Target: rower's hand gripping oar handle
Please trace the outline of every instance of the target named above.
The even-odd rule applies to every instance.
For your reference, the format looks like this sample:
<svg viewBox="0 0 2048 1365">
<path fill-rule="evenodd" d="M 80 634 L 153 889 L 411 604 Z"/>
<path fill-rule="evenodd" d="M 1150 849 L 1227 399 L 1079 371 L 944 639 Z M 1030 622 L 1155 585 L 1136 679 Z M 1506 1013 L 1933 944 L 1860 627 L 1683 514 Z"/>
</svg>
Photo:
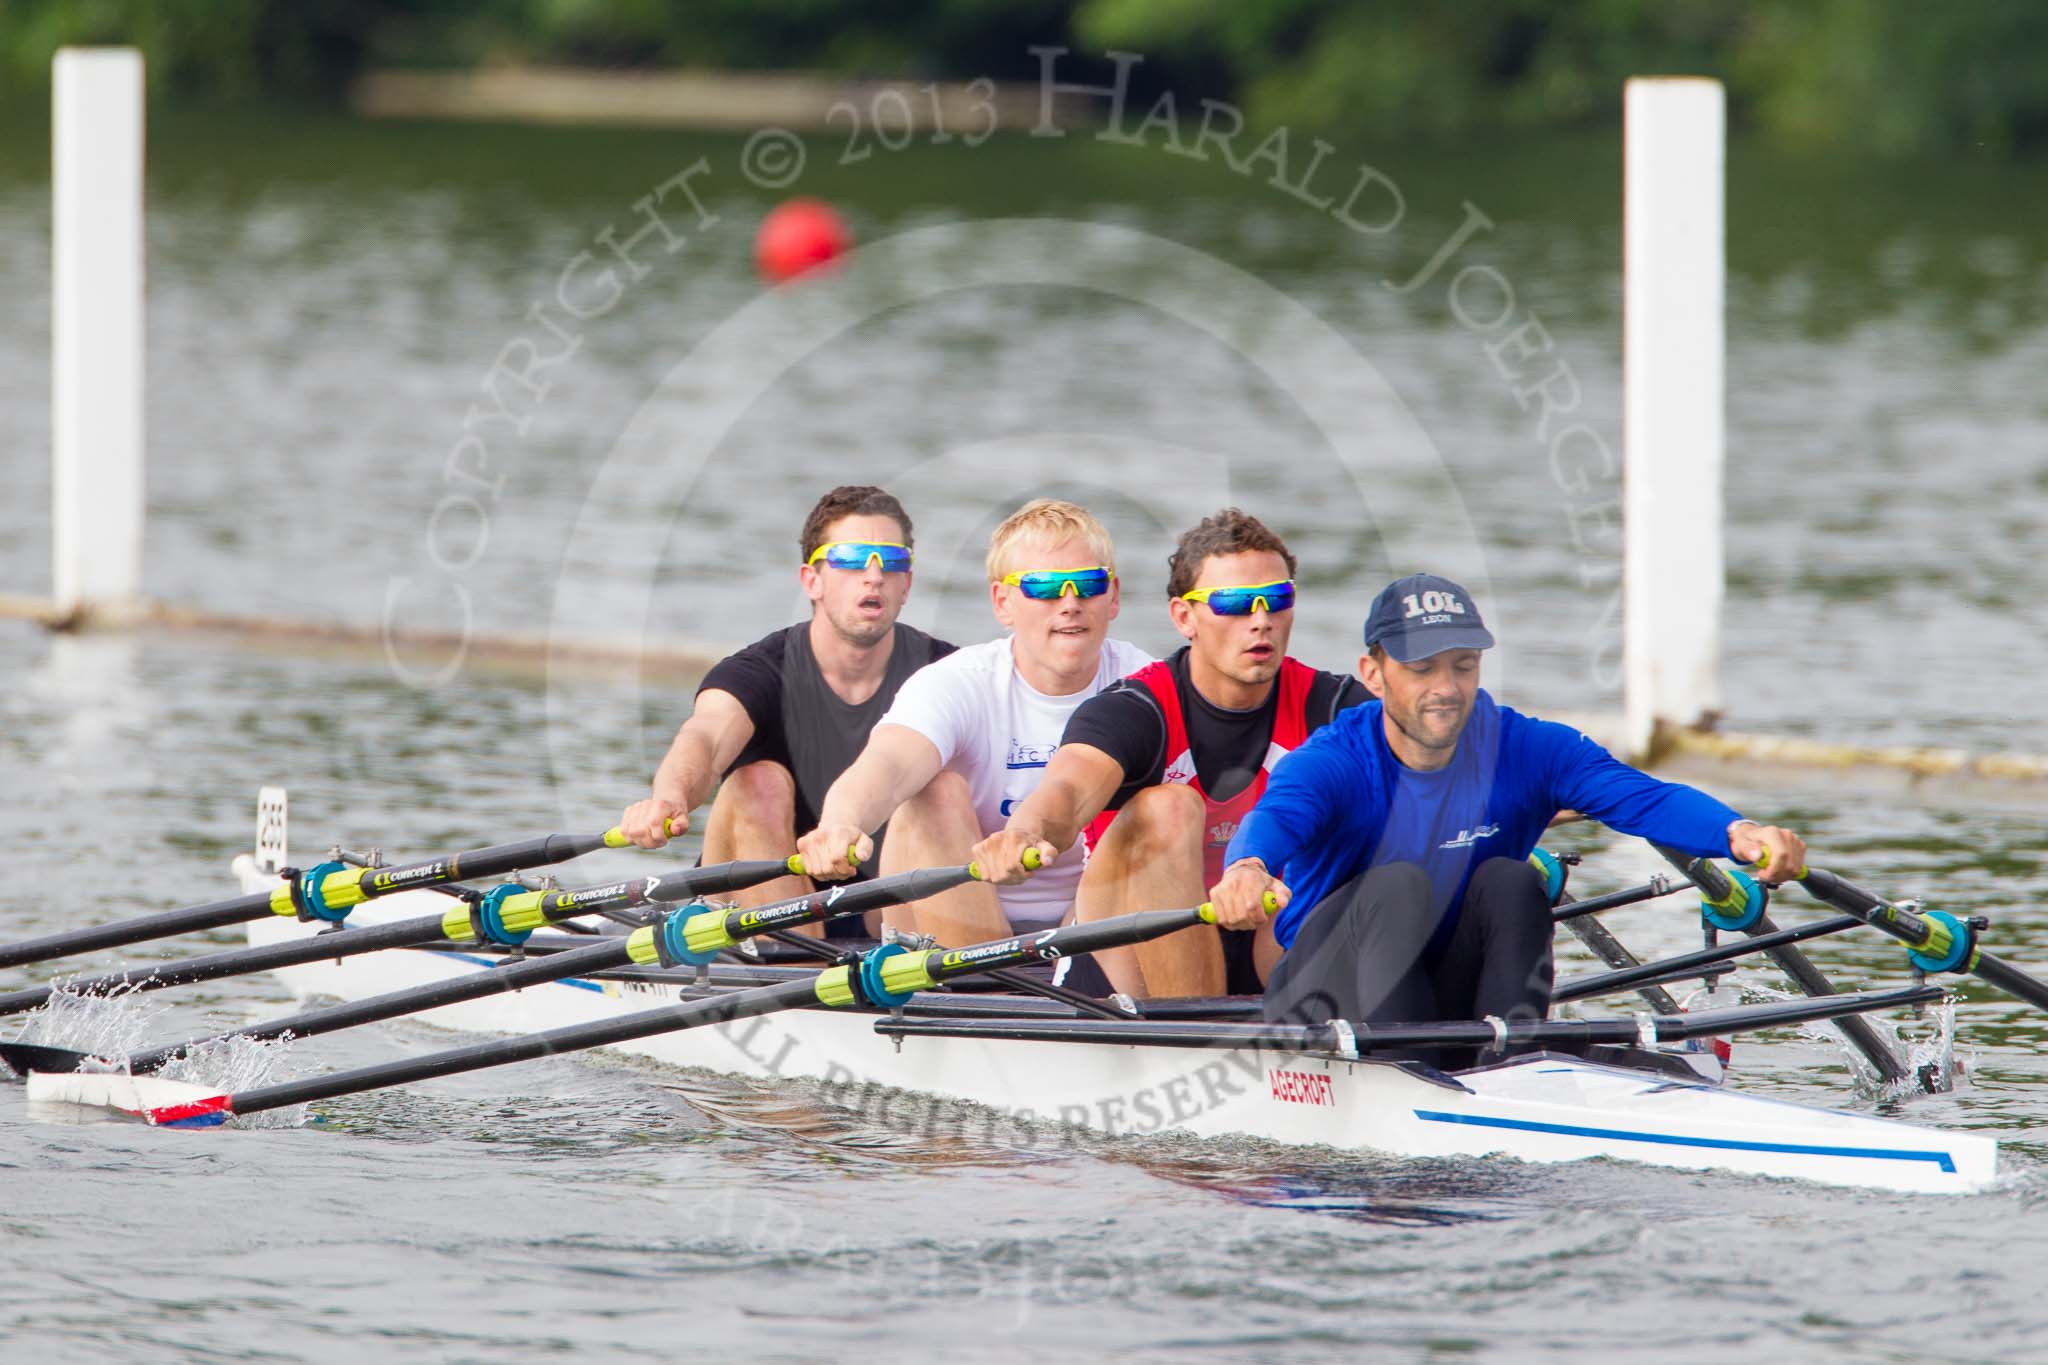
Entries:
<svg viewBox="0 0 2048 1365">
<path fill-rule="evenodd" d="M 1042 865 L 1039 852 L 1035 849 L 1026 849 L 1019 862 L 1027 871 L 1037 871 Z M 793 854 L 785 862 L 792 875 L 809 876 L 802 854 Z M 987 880 L 982 874 L 978 864 L 970 862 L 967 866 L 972 880 Z M 848 849 L 848 862 L 858 867 L 861 860 L 856 846 L 850 845 Z"/>
<path fill-rule="evenodd" d="M 792 854 L 785 861 L 785 865 L 791 874 L 799 876 L 811 876 L 801 854 Z M 857 845 L 848 845 L 847 862 L 857 868 L 861 861 Z"/>
<path fill-rule="evenodd" d="M 1752 865 L 1760 872 L 1767 872 L 1770 866 L 1771 858 L 1770 850 L 1767 846 L 1762 849 Z M 1808 869 L 1803 867 L 1793 875 L 1793 879 L 1804 881 L 1808 873 Z"/>
<path fill-rule="evenodd" d="M 622 826 L 614 826 L 601 835 L 604 847 L 616 849 L 636 846 L 627 835 Z M 663 832 L 664 838 L 673 838 L 684 832 L 675 819 L 671 818 L 664 821 Z"/>
<path fill-rule="evenodd" d="M 1043 861 L 1038 849 L 1034 846 L 1025 849 L 1020 856 L 1019 863 L 1028 872 L 1035 872 L 1042 867 Z M 989 880 L 984 875 L 978 863 L 972 861 L 967 865 L 974 880 L 983 881 Z"/>
<path fill-rule="evenodd" d="M 1202 923 L 1218 924 L 1217 914 L 1211 902 L 1203 902 L 1194 911 Z M 1269 915 L 1274 914 L 1281 908 L 1277 897 L 1270 889 L 1262 894 L 1262 908 Z"/>
</svg>

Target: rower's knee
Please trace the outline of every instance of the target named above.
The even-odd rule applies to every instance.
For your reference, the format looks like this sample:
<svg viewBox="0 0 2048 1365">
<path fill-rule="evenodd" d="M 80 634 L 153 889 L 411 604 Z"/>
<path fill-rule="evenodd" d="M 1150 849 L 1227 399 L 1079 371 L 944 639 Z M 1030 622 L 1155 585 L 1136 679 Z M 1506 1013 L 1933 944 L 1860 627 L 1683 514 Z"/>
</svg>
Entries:
<svg viewBox="0 0 2048 1365">
<path fill-rule="evenodd" d="M 1531 952 L 1542 950 L 1545 957 L 1555 929 L 1548 887 L 1542 874 L 1529 861 L 1498 857 L 1483 862 L 1471 875 L 1466 904 L 1478 903 L 1486 906 L 1488 938 L 1496 942 L 1528 943 Z"/>
<path fill-rule="evenodd" d="M 1550 906 L 1549 889 L 1542 873 L 1528 860 L 1494 856 L 1474 870 L 1469 882 L 1470 888 L 1513 907 L 1520 914 L 1539 916 L 1548 924 Z"/>
<path fill-rule="evenodd" d="M 906 852 L 916 848 L 923 855 L 935 856 L 940 848 L 950 850 L 959 843 L 961 852 L 980 835 L 970 790 L 964 778 L 952 771 L 942 771 L 889 815 L 886 845 Z M 903 867 L 917 865 L 914 860 Z"/>
<path fill-rule="evenodd" d="M 950 770 L 942 770 L 923 788 L 904 802 L 892 820 L 897 820 L 907 813 L 914 819 L 930 820 L 973 808 L 970 790 L 963 776 Z"/>
<path fill-rule="evenodd" d="M 793 777 L 787 768 L 772 760 L 760 760 L 732 770 L 723 779 L 714 798 L 710 826 L 727 830 L 746 829 L 794 832 L 796 789 Z"/>
<path fill-rule="evenodd" d="M 1139 858 L 1155 858 L 1193 850 L 1199 852 L 1205 832 L 1207 814 L 1206 801 L 1187 784 L 1161 784 L 1141 790 L 1120 810 L 1112 829 L 1129 821 L 1122 836 L 1130 842 L 1130 853 Z"/>
<path fill-rule="evenodd" d="M 732 770 L 724 780 L 724 786 L 749 810 L 763 812 L 794 811 L 795 789 L 794 778 L 787 768 L 774 760 L 760 760 Z"/>
</svg>

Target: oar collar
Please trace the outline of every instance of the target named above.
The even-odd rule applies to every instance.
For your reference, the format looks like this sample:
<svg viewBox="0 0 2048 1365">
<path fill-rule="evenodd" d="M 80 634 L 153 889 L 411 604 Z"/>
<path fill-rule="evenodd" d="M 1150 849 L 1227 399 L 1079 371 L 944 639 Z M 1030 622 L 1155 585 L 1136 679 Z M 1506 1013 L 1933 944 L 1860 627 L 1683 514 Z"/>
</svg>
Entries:
<svg viewBox="0 0 2048 1365">
<path fill-rule="evenodd" d="M 885 983 L 885 968 L 889 959 L 908 954 L 911 950 L 903 943 L 885 943 L 861 955 L 857 970 L 849 974 L 856 995 L 862 1002 L 879 1008 L 896 1009 L 908 1003 L 914 992 L 894 992 Z"/>
<path fill-rule="evenodd" d="M 1931 974 L 1968 970 L 1976 954 L 1976 937 L 1974 921 L 1963 920 L 1945 911 L 1918 909 L 1917 913 L 1930 930 L 1926 943 L 1908 953 L 1911 964 L 1922 973 Z"/>
<path fill-rule="evenodd" d="M 1702 918 L 1715 929 L 1730 932 L 1745 932 L 1757 926 L 1767 911 L 1769 900 L 1768 889 L 1740 869 L 1731 867 L 1723 871 L 1730 885 L 1727 894 L 1718 899 L 1703 891 L 1701 905 Z"/>
<path fill-rule="evenodd" d="M 346 919 L 355 901 L 331 905 L 323 894 L 323 886 L 329 877 L 350 871 L 346 865 L 338 861 L 329 861 L 297 874 L 292 880 L 292 900 L 300 918 L 338 924 Z"/>
<path fill-rule="evenodd" d="M 716 960 L 725 945 L 692 947 L 689 941 L 692 919 L 699 916 L 716 915 L 715 923 L 722 924 L 723 914 L 699 899 L 667 912 L 653 927 L 659 963 L 666 969 L 685 965 L 702 968 Z M 730 942 L 722 932 L 717 936 Z"/>
<path fill-rule="evenodd" d="M 481 897 L 471 909 L 471 924 L 480 940 L 514 948 L 522 946 L 532 934 L 533 929 L 514 930 L 507 925 L 503 916 L 503 905 L 508 898 L 528 892 L 528 887 L 515 883 L 506 883 L 492 888 Z"/>
</svg>

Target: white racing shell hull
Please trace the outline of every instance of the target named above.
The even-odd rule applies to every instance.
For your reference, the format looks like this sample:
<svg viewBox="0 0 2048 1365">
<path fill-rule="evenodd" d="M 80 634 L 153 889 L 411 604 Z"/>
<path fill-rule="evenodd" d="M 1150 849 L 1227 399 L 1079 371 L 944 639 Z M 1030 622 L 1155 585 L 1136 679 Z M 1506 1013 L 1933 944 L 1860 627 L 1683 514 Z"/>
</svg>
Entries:
<svg viewBox="0 0 2048 1365">
<path fill-rule="evenodd" d="M 1898 1191 L 1968 1193 L 1995 1179 L 1995 1140 L 1743 1095 L 1714 1085 L 1547 1054 L 1439 1080 L 1384 1062 L 1277 1052 L 943 1036 L 893 1038 L 876 1033 L 873 1014 L 807 1008 L 664 1034 L 618 1047 L 665 1063 L 763 1079 L 807 1079 L 821 1083 L 823 1095 L 886 1124 L 916 1130 L 939 1123 L 944 1101 L 967 1101 L 994 1111 L 983 1124 L 1009 1116 L 1125 1134 L 1177 1131 L 1346 1148 L 1416 1158 L 1506 1156 L 1539 1163 L 1605 1158 Z M 477 1033 L 523 1033 L 614 1017 L 675 1002 L 681 993 L 669 984 L 568 981 L 435 1009 L 416 1017 L 443 1027 Z M 392 950 L 287 969 L 279 974 L 298 996 L 352 1000 L 491 968 L 491 957 Z M 363 924 L 444 911 L 449 900 L 433 892 L 404 892 L 359 906 L 351 917 Z M 260 945 L 312 932 L 293 920 L 267 919 L 251 925 L 250 940 Z M 273 884 L 242 857 L 236 867 L 250 890 Z"/>
</svg>

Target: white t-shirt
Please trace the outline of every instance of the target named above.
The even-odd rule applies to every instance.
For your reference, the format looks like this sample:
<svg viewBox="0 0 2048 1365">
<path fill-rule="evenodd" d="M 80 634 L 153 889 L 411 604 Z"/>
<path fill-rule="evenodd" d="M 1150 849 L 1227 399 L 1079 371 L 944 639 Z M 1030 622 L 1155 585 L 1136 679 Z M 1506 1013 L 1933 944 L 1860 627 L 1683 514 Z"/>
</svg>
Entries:
<svg viewBox="0 0 2048 1365">
<path fill-rule="evenodd" d="M 904 681 L 879 725 L 901 725 L 925 737 L 938 749 L 943 765 L 966 779 L 979 825 L 984 835 L 1002 829 L 1015 806 L 1035 790 L 1075 708 L 1110 684 L 1154 660 L 1129 642 L 1105 638 L 1097 673 L 1089 686 L 1066 696 L 1046 696 L 1026 684 L 1014 664 L 1011 637 L 961 649 L 920 669 Z M 1013 931 L 1023 932 L 1058 925 L 1072 905 L 1086 855 L 1081 840 L 1059 858 L 1018 885 L 997 887 L 1001 905 Z"/>
</svg>

